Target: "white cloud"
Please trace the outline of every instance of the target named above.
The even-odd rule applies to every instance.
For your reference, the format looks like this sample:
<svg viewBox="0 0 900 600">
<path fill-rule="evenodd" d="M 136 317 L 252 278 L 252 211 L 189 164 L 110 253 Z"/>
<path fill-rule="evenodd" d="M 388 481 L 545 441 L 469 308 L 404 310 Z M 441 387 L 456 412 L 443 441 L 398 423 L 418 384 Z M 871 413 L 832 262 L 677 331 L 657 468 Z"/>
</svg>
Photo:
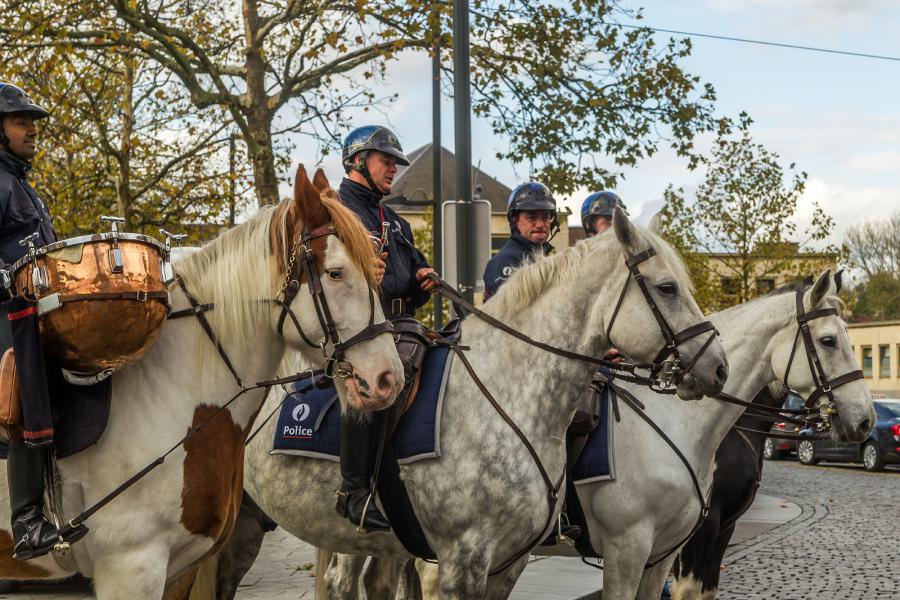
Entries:
<svg viewBox="0 0 900 600">
<path fill-rule="evenodd" d="M 831 29 L 839 27 L 845 28 L 850 24 L 862 24 L 876 13 L 897 8 L 894 0 L 792 0 L 788 2 L 781 0 L 705 0 L 705 5 L 714 11 L 734 16 L 743 15 L 758 23 L 767 22 L 783 29 L 790 27 L 820 28 Z"/>
<path fill-rule="evenodd" d="M 796 221 L 802 228 L 810 223 L 812 212 L 812 203 L 816 202 L 830 215 L 835 219 L 836 229 L 829 241 L 835 243 L 841 243 L 849 227 L 867 220 L 883 219 L 900 208 L 900 184 L 893 187 L 883 187 L 847 186 L 833 183 L 821 178 L 812 178 L 808 182 L 804 193 L 798 206 Z"/>
</svg>

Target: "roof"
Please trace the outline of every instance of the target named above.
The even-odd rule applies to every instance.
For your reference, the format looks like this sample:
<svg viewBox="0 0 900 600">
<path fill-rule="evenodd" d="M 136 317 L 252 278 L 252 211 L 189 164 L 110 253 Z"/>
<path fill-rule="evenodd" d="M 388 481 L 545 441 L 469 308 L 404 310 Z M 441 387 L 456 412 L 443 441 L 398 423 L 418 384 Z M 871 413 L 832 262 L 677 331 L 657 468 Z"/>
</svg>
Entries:
<svg viewBox="0 0 900 600">
<path fill-rule="evenodd" d="M 847 324 L 849 328 L 881 327 L 894 326 L 900 325 L 900 320 L 888 320 L 886 321 L 869 321 L 853 322 Z"/>
<path fill-rule="evenodd" d="M 413 151 L 407 155 L 410 161 L 410 166 L 398 166 L 398 173 L 393 183 L 391 194 L 385 199 L 389 201 L 402 196 L 412 200 L 433 199 L 433 145 L 429 143 Z M 480 197 L 491 202 L 493 213 L 505 213 L 508 198 L 512 190 L 504 184 L 473 166 L 472 171 L 473 189 L 476 184 L 482 185 Z M 456 171 L 455 155 L 446 148 L 441 147 L 441 202 L 457 199 L 455 175 Z M 425 208 L 417 205 L 403 208 L 412 212 L 422 212 Z"/>
</svg>

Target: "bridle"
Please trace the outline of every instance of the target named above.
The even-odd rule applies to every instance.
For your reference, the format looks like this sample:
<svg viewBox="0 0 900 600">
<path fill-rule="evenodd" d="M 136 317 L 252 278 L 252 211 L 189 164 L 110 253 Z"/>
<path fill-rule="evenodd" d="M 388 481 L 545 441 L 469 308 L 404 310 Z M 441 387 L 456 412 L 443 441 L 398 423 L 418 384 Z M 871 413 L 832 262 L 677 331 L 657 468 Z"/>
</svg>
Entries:
<svg viewBox="0 0 900 600">
<path fill-rule="evenodd" d="M 348 377 L 353 373 L 353 365 L 346 358 L 346 351 L 359 343 L 373 339 L 380 334 L 393 334 L 393 324 L 388 320 L 374 324 L 375 304 L 375 292 L 369 283 L 369 318 L 367 326 L 344 342 L 338 332 L 325 294 L 311 241 L 336 234 L 330 222 L 310 231 L 307 225 L 303 226 L 302 232 L 294 244 L 288 262 L 284 281 L 278 296 L 273 302 L 281 307 L 277 328 L 279 335 L 284 336 L 283 330 L 285 321 L 289 317 L 302 340 L 311 347 L 320 349 L 324 358 L 323 367 L 327 378 Z M 291 304 L 298 294 L 303 276 L 306 280 L 324 338 L 320 344 L 314 343 L 303 329 L 298 318 L 291 308 Z M 327 349 L 329 343 L 333 349 L 330 355 Z"/>
<path fill-rule="evenodd" d="M 631 281 L 634 281 L 643 295 L 660 329 L 665 342 L 663 347 L 650 364 L 651 379 L 660 381 L 664 384 L 679 384 L 687 373 L 693 368 L 700 357 L 709 347 L 718 334 L 713 324 L 707 320 L 695 324 L 679 332 L 675 333 L 655 301 L 639 268 L 639 264 L 656 255 L 655 249 L 651 247 L 626 259 L 625 263 L 630 273 L 626 279 L 606 329 L 607 339 L 612 343 L 611 333 Z M 706 332 L 711 332 L 704 344 L 687 365 L 682 365 L 682 356 L 678 349 L 678 345 Z"/>
<path fill-rule="evenodd" d="M 813 391 L 806 399 L 806 409 L 815 407 L 822 396 L 827 396 L 828 402 L 823 402 L 821 407 L 826 420 L 835 410 L 834 404 L 835 400 L 833 390 L 839 387 L 856 380 L 863 379 L 864 375 L 861 370 L 853 370 L 829 380 L 815 347 L 809 325 L 810 321 L 824 317 L 838 315 L 837 309 L 831 307 L 808 311 L 804 310 L 803 299 L 805 288 L 799 288 L 796 293 L 796 318 L 798 326 L 783 380 L 786 386 L 790 387 L 788 379 L 796 351 L 799 345 L 797 340 L 802 338 L 810 371 L 815 387 Z"/>
</svg>

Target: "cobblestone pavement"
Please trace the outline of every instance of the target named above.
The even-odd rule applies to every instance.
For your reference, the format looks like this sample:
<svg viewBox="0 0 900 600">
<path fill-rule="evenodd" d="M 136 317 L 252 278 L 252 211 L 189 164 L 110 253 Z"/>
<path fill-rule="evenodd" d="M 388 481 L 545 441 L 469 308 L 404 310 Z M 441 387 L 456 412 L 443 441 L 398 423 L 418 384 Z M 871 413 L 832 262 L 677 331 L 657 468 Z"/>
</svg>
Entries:
<svg viewBox="0 0 900 600">
<path fill-rule="evenodd" d="M 731 547 L 725 559 L 718 598 L 722 600 L 895 600 L 900 597 L 900 570 L 898 560 L 900 501 L 900 470 L 868 474 L 859 467 L 833 466 L 807 467 L 794 462 L 778 462 L 768 461 L 764 469 L 761 492 L 776 495 L 800 505 L 803 510 L 801 515 L 781 526 Z"/>
</svg>

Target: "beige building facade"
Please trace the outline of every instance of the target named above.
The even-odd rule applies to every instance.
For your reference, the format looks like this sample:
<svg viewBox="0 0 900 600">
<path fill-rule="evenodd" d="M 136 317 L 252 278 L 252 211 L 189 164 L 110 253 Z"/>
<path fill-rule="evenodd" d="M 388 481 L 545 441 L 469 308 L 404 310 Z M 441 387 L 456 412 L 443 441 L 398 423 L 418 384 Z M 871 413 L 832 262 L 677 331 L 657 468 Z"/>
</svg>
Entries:
<svg viewBox="0 0 900 600">
<path fill-rule="evenodd" d="M 900 398 L 900 320 L 892 321 L 867 322 L 847 324 L 850 338 L 857 361 L 863 371 L 865 379 L 871 391 L 889 397 Z"/>
</svg>

